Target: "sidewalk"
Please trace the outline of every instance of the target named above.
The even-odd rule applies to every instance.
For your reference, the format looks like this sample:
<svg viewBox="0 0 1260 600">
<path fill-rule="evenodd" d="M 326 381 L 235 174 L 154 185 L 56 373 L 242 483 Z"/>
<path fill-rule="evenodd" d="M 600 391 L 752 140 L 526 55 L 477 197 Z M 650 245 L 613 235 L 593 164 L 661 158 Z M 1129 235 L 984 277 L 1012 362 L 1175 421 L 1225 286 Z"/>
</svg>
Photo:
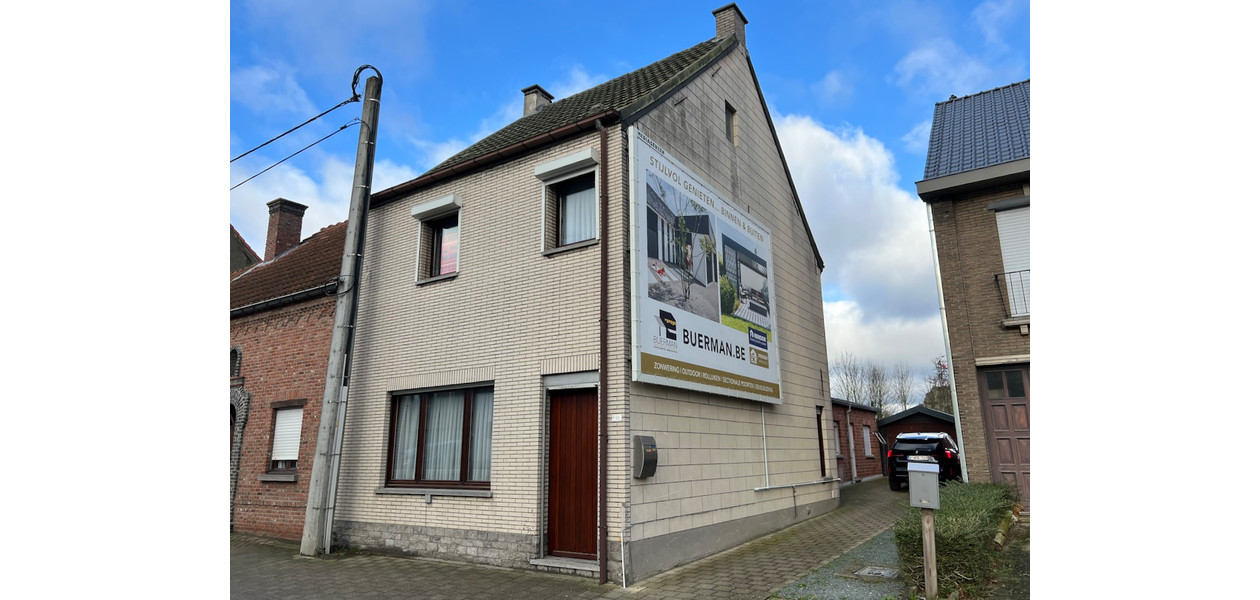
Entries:
<svg viewBox="0 0 1260 600">
<path fill-rule="evenodd" d="M 588 579 L 430 559 L 381 556 L 370 554 L 341 554 L 320 558 L 299 557 L 296 543 L 274 541 L 233 534 L 231 544 L 231 597 L 240 599 L 397 598 L 453 599 L 510 597 L 516 600 L 646 598 L 760 600 L 806 575 L 830 559 L 842 555 L 884 531 L 901 515 L 908 501 L 904 493 L 891 492 L 880 480 L 840 488 L 840 507 L 814 519 L 623 588 L 615 581 L 601 586 Z"/>
</svg>

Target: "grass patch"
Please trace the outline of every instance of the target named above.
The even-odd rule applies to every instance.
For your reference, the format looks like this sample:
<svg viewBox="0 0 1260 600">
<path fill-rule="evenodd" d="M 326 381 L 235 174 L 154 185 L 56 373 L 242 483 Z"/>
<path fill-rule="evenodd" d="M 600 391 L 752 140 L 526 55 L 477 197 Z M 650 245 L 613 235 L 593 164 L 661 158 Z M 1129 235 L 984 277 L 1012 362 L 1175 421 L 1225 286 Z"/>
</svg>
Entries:
<svg viewBox="0 0 1260 600">
<path fill-rule="evenodd" d="M 722 325 L 741 331 L 745 332 L 749 329 L 755 329 L 764 333 L 767 337 L 767 341 L 773 341 L 772 332 L 768 329 L 755 324 L 749 321 L 727 314 L 722 314 L 721 319 Z"/>
<path fill-rule="evenodd" d="M 940 596 L 944 597 L 957 590 L 962 598 L 976 597 L 995 576 L 1000 565 L 999 552 L 992 544 L 1003 518 L 1017 502 L 1017 493 L 1011 486 L 997 483 L 967 484 L 955 481 L 944 484 L 940 490 L 940 508 L 935 514 L 936 563 Z M 923 589 L 922 508 L 909 507 L 906 513 L 894 526 L 894 541 L 898 549 L 903 579 Z"/>
</svg>

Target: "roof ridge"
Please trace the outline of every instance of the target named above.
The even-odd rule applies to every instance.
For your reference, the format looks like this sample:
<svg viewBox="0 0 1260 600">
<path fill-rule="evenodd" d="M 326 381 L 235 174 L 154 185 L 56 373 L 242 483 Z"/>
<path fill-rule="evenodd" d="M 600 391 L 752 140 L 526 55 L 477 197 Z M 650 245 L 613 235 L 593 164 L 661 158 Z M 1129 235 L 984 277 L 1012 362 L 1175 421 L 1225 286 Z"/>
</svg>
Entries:
<svg viewBox="0 0 1260 600">
<path fill-rule="evenodd" d="M 1007 88 L 1030 83 L 1031 78 L 1029 78 L 1024 80 L 1003 85 L 990 89 L 972 93 L 961 97 L 955 96 L 945 100 L 935 103 L 939 105 L 968 99 L 973 97 L 995 92 Z"/>
</svg>

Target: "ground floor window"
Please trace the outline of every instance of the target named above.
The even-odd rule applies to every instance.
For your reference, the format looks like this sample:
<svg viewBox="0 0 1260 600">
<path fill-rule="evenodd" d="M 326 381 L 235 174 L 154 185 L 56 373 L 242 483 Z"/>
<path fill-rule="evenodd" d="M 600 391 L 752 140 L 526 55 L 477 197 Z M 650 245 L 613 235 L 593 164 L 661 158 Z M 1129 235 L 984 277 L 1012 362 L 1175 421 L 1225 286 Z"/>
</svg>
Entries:
<svg viewBox="0 0 1260 600">
<path fill-rule="evenodd" d="M 392 399 L 387 485 L 412 486 L 489 487 L 493 411 L 493 389 L 489 387 L 395 394 Z"/>
</svg>

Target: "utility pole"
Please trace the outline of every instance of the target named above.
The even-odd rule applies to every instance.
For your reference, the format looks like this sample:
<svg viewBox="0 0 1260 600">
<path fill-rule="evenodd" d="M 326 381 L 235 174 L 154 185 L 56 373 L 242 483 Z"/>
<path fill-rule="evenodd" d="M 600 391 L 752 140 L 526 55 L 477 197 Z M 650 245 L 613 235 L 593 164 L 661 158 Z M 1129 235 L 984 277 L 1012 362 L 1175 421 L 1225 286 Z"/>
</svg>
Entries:
<svg viewBox="0 0 1260 600">
<path fill-rule="evenodd" d="M 370 68 L 378 74 L 366 80 L 359 138 L 344 249 L 337 289 L 337 297 L 325 388 L 321 409 L 320 423 L 308 494 L 307 508 L 300 550 L 301 555 L 311 556 L 329 552 L 333 514 L 351 366 L 351 354 L 354 338 L 354 327 L 365 238 L 365 228 L 371 187 L 382 81 L 379 71 L 369 65 L 363 65 L 355 74 L 353 88 L 361 71 Z"/>
</svg>

